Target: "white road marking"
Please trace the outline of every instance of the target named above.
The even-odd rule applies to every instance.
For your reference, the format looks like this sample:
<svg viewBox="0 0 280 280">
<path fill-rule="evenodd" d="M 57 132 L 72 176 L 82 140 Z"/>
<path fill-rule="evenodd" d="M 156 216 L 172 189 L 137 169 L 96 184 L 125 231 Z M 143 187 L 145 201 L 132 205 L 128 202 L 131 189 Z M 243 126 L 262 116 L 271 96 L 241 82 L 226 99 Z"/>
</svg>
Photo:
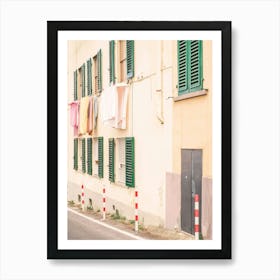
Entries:
<svg viewBox="0 0 280 280">
<path fill-rule="evenodd" d="M 68 208 L 68 212 L 69 211 L 75 214 L 88 220 L 92 222 L 108 228 L 115 231 L 125 235 L 132 238 L 139 240 L 143 240 L 145 239 L 138 236 L 132 234 L 122 230 L 109 225 L 92 218 L 80 213 L 76 212 L 77 211 L 70 209 L 72 208 Z"/>
</svg>

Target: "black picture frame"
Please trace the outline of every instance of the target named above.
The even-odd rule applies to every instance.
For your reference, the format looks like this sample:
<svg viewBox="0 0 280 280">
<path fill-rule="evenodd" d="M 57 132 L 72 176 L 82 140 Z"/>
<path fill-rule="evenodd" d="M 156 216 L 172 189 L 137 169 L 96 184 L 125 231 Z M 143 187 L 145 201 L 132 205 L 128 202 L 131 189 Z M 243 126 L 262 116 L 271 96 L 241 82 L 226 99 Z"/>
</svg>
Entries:
<svg viewBox="0 0 280 280">
<path fill-rule="evenodd" d="M 231 216 L 231 21 L 132 21 L 128 22 L 124 21 L 47 21 L 47 95 L 47 149 L 48 153 L 47 172 L 48 176 L 47 187 L 47 258 L 50 259 L 231 259 L 231 229 L 232 225 Z M 221 49 L 222 53 L 221 62 L 222 76 L 221 74 L 222 103 L 221 114 L 222 118 L 221 125 L 222 129 L 221 150 L 222 176 L 221 180 L 222 184 L 221 199 L 222 203 L 221 208 L 222 215 L 221 236 L 221 250 L 204 249 L 180 250 L 167 249 L 157 250 L 86 250 L 80 249 L 76 250 L 62 250 L 58 249 L 58 31 L 72 31 L 95 30 L 143 30 L 148 31 L 152 30 L 181 31 L 179 30 L 207 31 L 216 30 L 221 31 Z"/>
</svg>

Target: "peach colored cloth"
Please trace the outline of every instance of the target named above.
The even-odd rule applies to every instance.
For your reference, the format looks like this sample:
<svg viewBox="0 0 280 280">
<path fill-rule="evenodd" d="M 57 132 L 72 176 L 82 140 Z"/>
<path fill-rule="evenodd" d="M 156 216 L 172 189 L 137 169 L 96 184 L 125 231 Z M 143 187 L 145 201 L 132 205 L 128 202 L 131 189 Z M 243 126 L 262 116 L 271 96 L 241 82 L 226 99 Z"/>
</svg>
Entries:
<svg viewBox="0 0 280 280">
<path fill-rule="evenodd" d="M 93 99 L 93 123 L 94 123 L 93 127 L 95 130 L 97 126 L 98 110 L 98 98 L 95 96 Z"/>
<path fill-rule="evenodd" d="M 87 96 L 82 98 L 81 97 L 80 106 L 80 112 L 79 117 L 80 115 L 79 122 L 79 133 L 81 134 L 85 134 L 87 133 L 88 125 L 88 113 L 89 101 L 89 97 Z"/>
</svg>

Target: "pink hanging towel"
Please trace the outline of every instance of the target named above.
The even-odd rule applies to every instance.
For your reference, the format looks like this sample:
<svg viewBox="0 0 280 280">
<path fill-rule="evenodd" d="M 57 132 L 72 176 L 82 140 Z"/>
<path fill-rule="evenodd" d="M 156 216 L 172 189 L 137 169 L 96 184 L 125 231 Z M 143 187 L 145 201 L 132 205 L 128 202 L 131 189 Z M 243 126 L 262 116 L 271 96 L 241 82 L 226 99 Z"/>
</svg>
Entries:
<svg viewBox="0 0 280 280">
<path fill-rule="evenodd" d="M 74 136 L 78 136 L 78 128 L 79 122 L 78 118 L 79 108 L 79 101 L 75 101 L 68 104 L 71 106 L 70 109 L 70 124 L 74 129 Z"/>
<path fill-rule="evenodd" d="M 73 125 L 73 127 L 77 125 L 77 114 L 78 106 L 77 102 L 73 101 L 75 102 L 70 103 L 70 123 L 72 127 Z"/>
</svg>

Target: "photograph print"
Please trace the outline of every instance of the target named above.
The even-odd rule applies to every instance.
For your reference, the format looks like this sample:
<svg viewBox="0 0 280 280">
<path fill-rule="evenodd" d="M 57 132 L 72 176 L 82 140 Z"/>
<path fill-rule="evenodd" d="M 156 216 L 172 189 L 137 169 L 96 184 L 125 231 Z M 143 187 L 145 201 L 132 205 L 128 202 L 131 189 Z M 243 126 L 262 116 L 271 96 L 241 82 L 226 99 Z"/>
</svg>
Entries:
<svg viewBox="0 0 280 280">
<path fill-rule="evenodd" d="M 55 145 L 57 153 L 50 153 L 48 160 L 48 258 L 120 258 L 124 259 L 151 258 L 173 259 L 178 258 L 231 258 L 231 42 L 231 22 L 128 22 L 48 22 L 48 113 L 56 111 L 56 115 L 48 116 L 48 122 L 57 126 L 57 134 L 48 128 L 48 146 Z M 53 94 L 57 97 L 57 103 L 53 103 Z"/>
</svg>

